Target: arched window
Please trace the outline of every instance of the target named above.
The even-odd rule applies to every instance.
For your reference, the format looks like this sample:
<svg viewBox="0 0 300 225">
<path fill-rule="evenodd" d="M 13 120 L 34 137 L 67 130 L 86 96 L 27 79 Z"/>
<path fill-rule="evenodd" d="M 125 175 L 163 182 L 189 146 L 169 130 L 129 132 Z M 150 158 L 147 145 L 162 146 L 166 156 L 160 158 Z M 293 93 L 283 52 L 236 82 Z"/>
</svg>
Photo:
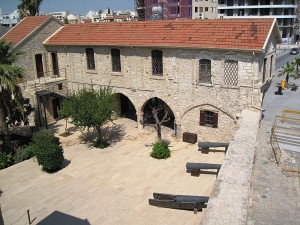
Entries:
<svg viewBox="0 0 300 225">
<path fill-rule="evenodd" d="M 152 58 L 152 73 L 153 75 L 162 76 L 163 74 L 163 52 L 159 50 L 152 50 L 151 54 Z"/>
<path fill-rule="evenodd" d="M 90 70 L 95 70 L 95 65 L 94 54 L 94 50 L 91 48 L 86 48 L 86 53 L 87 69 Z"/>
<path fill-rule="evenodd" d="M 121 64 L 120 53 L 120 49 L 111 49 L 111 53 L 112 65 L 112 71 L 115 72 L 121 72 Z"/>
<path fill-rule="evenodd" d="M 211 60 L 206 59 L 202 59 L 200 60 L 199 61 L 199 83 L 206 83 L 210 84 L 212 83 L 211 80 Z"/>
</svg>

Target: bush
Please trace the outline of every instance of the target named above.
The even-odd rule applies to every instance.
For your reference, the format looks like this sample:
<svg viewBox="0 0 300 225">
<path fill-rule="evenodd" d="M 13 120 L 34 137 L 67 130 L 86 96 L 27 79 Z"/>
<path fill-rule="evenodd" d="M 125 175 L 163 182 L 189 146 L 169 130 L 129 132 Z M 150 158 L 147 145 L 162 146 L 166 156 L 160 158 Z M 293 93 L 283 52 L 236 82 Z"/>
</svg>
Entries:
<svg viewBox="0 0 300 225">
<path fill-rule="evenodd" d="M 162 140 L 162 141 L 158 141 L 153 145 L 152 152 L 150 154 L 151 157 L 158 159 L 165 159 L 170 157 L 171 155 L 170 151 L 168 147 L 169 142 Z"/>
<path fill-rule="evenodd" d="M 4 152 L 0 152 L 0 169 L 4 169 L 4 168 L 8 167 L 13 164 L 13 158 L 12 153 L 8 153 L 8 154 Z"/>
<path fill-rule="evenodd" d="M 42 166 L 43 170 L 47 171 L 48 172 L 54 172 L 60 169 L 61 166 L 64 160 L 63 152 L 63 148 L 60 146 L 54 143 L 49 144 L 49 142 L 46 146 L 45 144 L 41 149 L 40 147 L 37 149 L 36 156 L 38 163 L 38 164 Z"/>
<path fill-rule="evenodd" d="M 42 130 L 34 134 L 32 139 L 33 143 L 28 147 L 30 152 L 36 156 L 39 165 L 41 165 L 44 171 L 51 172 L 57 171 L 60 167 L 64 160 L 63 151 L 63 149 L 59 144 L 57 140 L 51 131 L 47 130 Z"/>
<path fill-rule="evenodd" d="M 51 144 L 49 143 L 54 143 L 55 141 L 55 137 L 53 133 L 49 130 L 42 130 L 38 132 L 33 134 L 32 141 L 35 145 L 39 146 L 43 146 L 47 144 L 47 143 Z"/>
<path fill-rule="evenodd" d="M 31 158 L 35 156 L 36 154 L 35 155 L 36 150 L 36 146 L 32 144 L 28 144 L 30 145 L 24 147 L 17 150 L 14 156 L 14 162 L 15 164 Z"/>
</svg>

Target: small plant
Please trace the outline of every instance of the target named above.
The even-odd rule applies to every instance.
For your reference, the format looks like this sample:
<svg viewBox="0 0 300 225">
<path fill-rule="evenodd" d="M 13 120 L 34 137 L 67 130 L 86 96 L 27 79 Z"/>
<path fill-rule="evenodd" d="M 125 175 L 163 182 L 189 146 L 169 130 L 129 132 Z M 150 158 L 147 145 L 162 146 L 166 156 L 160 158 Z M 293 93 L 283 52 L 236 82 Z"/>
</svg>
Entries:
<svg viewBox="0 0 300 225">
<path fill-rule="evenodd" d="M 158 159 L 165 159 L 170 157 L 171 156 L 170 149 L 168 147 L 169 142 L 164 140 L 160 140 L 162 141 L 158 141 L 153 145 L 152 152 L 150 154 L 151 157 Z"/>
<path fill-rule="evenodd" d="M 4 169 L 4 168 L 8 167 L 13 164 L 13 158 L 12 153 L 10 153 L 0 152 L 0 169 Z"/>
<path fill-rule="evenodd" d="M 15 164 L 31 158 L 35 156 L 36 149 L 35 146 L 36 145 L 30 144 L 29 145 L 22 148 L 19 148 L 16 152 L 14 156 L 14 162 Z"/>
</svg>

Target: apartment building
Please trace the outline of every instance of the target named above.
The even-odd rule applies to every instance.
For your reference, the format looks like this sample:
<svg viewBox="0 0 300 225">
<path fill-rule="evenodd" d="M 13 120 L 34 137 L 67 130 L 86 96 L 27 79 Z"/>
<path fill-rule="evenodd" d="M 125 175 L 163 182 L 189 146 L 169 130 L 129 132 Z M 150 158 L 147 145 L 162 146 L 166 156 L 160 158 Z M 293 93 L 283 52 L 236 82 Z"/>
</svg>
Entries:
<svg viewBox="0 0 300 225">
<path fill-rule="evenodd" d="M 1 17 L 1 21 L 0 19 L 1 25 L 2 26 L 11 27 L 16 25 L 20 20 L 20 16 L 18 10 L 15 10 L 15 11 L 9 14 L 2 14 Z"/>
<path fill-rule="evenodd" d="M 153 20 L 170 19 L 174 19 L 183 18 L 192 19 L 192 0 L 135 0 L 135 2 L 136 10 L 138 14 L 138 20 Z"/>
<path fill-rule="evenodd" d="M 294 35 L 294 31 L 297 5 L 296 0 L 218 0 L 218 9 L 219 17 L 226 18 L 257 18 L 261 17 L 268 18 L 275 18 L 277 19 L 282 38 L 283 43 L 293 43 L 295 40 Z"/>
<path fill-rule="evenodd" d="M 193 0 L 192 5 L 193 10 L 192 15 L 192 19 L 213 19 L 218 18 L 218 0 Z"/>
</svg>

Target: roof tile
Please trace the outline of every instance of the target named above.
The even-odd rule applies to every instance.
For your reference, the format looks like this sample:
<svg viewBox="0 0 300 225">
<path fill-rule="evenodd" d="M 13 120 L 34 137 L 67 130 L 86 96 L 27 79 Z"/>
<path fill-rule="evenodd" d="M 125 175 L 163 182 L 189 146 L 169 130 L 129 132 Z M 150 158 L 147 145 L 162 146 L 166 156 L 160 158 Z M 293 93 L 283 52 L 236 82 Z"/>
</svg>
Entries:
<svg viewBox="0 0 300 225">
<path fill-rule="evenodd" d="M 259 19 L 237 19 L 193 20 L 171 20 L 134 22 L 112 23 L 76 24 L 66 25 L 46 41 L 45 45 L 99 45 L 128 46 L 156 46 L 198 48 L 242 49 L 255 50 L 262 50 L 263 47 L 273 23 L 274 19 L 269 19 L 261 18 Z"/>
<path fill-rule="evenodd" d="M 12 42 L 13 46 L 15 46 L 27 36 L 34 30 L 45 22 L 51 16 L 29 16 L 27 17 L 26 17 L 22 20 L 14 27 L 8 32 L 3 36 L 0 39 L 3 40 L 3 39 L 7 41 Z"/>
</svg>

